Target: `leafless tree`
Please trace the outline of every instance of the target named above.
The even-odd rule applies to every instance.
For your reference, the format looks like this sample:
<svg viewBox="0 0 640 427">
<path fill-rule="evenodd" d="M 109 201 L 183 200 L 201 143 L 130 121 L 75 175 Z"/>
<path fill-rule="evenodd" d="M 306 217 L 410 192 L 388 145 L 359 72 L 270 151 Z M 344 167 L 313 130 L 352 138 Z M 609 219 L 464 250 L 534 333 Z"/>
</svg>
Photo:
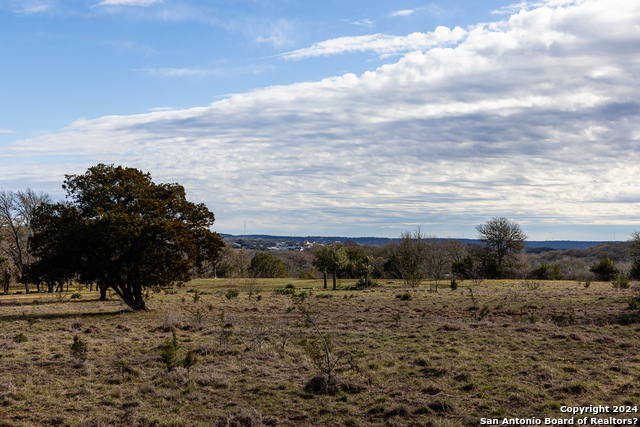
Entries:
<svg viewBox="0 0 640 427">
<path fill-rule="evenodd" d="M 0 223 L 2 234 L 4 238 L 3 251 L 14 266 L 18 280 L 25 285 L 25 291 L 29 294 L 29 284 L 25 274 L 25 270 L 32 260 L 27 247 L 28 241 L 32 234 L 31 224 L 36 210 L 41 204 L 51 202 L 51 196 L 43 192 L 37 193 L 28 187 L 26 190 L 17 192 L 0 190 Z M 41 289 L 38 284 L 38 292 Z"/>
</svg>

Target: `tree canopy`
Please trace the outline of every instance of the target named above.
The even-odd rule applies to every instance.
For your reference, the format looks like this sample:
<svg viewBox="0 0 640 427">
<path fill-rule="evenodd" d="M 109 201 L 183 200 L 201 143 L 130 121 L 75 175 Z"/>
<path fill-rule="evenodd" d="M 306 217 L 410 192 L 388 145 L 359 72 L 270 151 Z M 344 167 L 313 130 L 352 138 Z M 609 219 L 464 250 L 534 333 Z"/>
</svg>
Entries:
<svg viewBox="0 0 640 427">
<path fill-rule="evenodd" d="M 275 257 L 270 252 L 258 252 L 252 259 L 248 270 L 253 277 L 270 278 L 278 278 L 287 277 L 287 271 L 281 260 Z"/>
<path fill-rule="evenodd" d="M 514 254 L 524 250 L 527 237 L 516 222 L 501 217 L 492 219 L 483 224 L 477 225 L 478 236 L 490 256 L 494 261 L 499 271 L 502 272 L 509 258 Z"/>
<path fill-rule="evenodd" d="M 44 204 L 37 210 L 33 220 L 34 235 L 31 241 L 31 252 L 40 259 L 29 269 L 33 279 L 51 283 L 76 276 L 84 283 L 96 283 L 102 291 L 110 287 L 133 310 L 146 309 L 143 293 L 144 287 L 164 287 L 189 280 L 193 269 L 199 268 L 203 262 L 216 260 L 224 246 L 221 236 L 209 230 L 214 221 L 214 216 L 205 205 L 187 201 L 184 188 L 177 184 L 154 184 L 150 175 L 133 168 L 100 164 L 90 168 L 82 175 L 67 175 L 62 188 L 67 192 L 65 203 Z"/>
</svg>

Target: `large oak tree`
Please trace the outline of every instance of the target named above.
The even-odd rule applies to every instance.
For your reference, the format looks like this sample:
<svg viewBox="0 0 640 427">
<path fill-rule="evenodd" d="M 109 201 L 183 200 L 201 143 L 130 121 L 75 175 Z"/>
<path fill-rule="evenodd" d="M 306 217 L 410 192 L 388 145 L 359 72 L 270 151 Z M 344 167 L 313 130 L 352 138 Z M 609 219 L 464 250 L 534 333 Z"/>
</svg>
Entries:
<svg viewBox="0 0 640 427">
<path fill-rule="evenodd" d="M 177 184 L 154 184 L 150 175 L 133 168 L 100 164 L 90 168 L 82 175 L 67 175 L 62 188 L 67 192 L 66 203 L 45 204 L 37 211 L 33 221 L 34 236 L 31 241 L 31 251 L 39 259 L 30 270 L 32 278 L 48 282 L 63 280 L 75 275 L 82 283 L 96 283 L 103 292 L 110 287 L 133 310 L 146 309 L 143 293 L 145 287 L 164 287 L 189 280 L 193 270 L 206 261 L 215 261 L 225 245 L 220 236 L 209 229 L 214 221 L 214 216 L 205 205 L 187 201 L 184 188 Z"/>
</svg>

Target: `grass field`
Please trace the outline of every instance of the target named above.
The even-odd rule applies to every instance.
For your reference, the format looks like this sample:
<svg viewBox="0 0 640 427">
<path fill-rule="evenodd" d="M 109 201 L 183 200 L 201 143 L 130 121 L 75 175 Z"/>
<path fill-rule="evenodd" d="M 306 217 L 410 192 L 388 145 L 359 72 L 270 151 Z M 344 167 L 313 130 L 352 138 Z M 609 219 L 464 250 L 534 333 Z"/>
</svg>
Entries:
<svg viewBox="0 0 640 427">
<path fill-rule="evenodd" d="M 454 292 L 447 287 L 434 292 L 427 283 L 414 291 L 394 281 L 366 291 L 346 290 L 352 282 L 342 280 L 340 291 L 323 290 L 321 281 L 284 279 L 238 280 L 195 280 L 173 291 L 150 293 L 149 312 L 130 312 L 115 296 L 106 301 L 97 301 L 97 293 L 76 290 L 64 295 L 37 294 L 0 296 L 0 426 L 113 426 L 207 426 L 211 425 L 344 426 L 386 425 L 397 426 L 465 426 L 517 418 L 570 420 L 574 416 L 562 412 L 563 406 L 609 405 L 609 413 L 584 415 L 604 420 L 635 418 L 634 406 L 640 403 L 640 350 L 638 309 L 629 309 L 629 301 L 638 291 L 615 289 L 608 283 L 547 282 L 489 281 L 470 289 L 466 281 Z M 334 372 L 338 379 L 329 390 L 311 379 L 321 372 L 302 343 L 318 342 L 319 334 L 305 319 L 291 297 L 282 291 L 288 283 L 308 294 L 304 303 L 312 313 L 319 329 L 332 343 L 331 361 L 341 356 Z M 191 351 L 197 358 L 194 366 L 167 368 L 161 349 L 176 332 L 178 363 Z M 71 351 L 75 336 L 87 347 Z M 612 413 L 619 405 L 630 406 L 628 413 Z M 585 416 L 575 415 L 575 424 Z M 227 290 L 238 289 L 238 297 Z"/>
</svg>

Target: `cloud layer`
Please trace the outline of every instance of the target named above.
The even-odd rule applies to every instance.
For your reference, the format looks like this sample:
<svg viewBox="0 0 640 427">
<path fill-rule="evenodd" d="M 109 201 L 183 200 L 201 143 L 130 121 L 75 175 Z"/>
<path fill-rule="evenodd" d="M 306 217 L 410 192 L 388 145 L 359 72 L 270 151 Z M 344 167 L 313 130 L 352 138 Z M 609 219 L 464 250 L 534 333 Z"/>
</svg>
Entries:
<svg viewBox="0 0 640 427">
<path fill-rule="evenodd" d="M 239 232 L 245 220 L 254 232 L 320 234 L 393 235 L 421 224 L 426 232 L 446 237 L 498 214 L 522 221 L 524 228 L 565 224 L 604 224 L 637 225 L 640 199 L 640 119 L 640 59 L 636 53 L 640 42 L 640 3 L 604 0 L 552 1 L 519 12 L 500 22 L 479 25 L 466 31 L 440 29 L 423 35 L 429 41 L 392 63 L 358 76 L 351 74 L 234 95 L 205 107 L 76 121 L 64 132 L 15 143 L 0 152 L 0 179 L 59 186 L 63 173 L 80 173 L 96 162 L 112 162 L 149 170 L 158 182 L 182 182 L 194 199 L 205 202 L 216 214 L 221 231 Z M 330 40 L 287 55 L 294 58 L 367 50 L 381 54 L 393 52 L 399 46 L 413 46 L 418 35 L 387 39 L 379 35 L 357 39 L 354 44 Z M 458 43 L 447 48 L 438 39 Z"/>
</svg>

